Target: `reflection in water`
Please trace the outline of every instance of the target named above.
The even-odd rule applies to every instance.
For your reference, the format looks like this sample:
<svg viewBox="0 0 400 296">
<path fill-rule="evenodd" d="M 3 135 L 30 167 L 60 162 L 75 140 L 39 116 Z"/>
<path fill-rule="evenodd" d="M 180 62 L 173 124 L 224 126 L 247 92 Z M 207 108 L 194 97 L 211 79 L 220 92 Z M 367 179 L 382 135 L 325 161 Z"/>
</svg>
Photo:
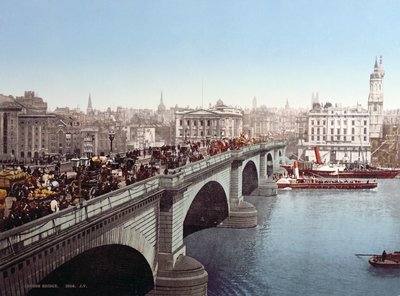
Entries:
<svg viewBox="0 0 400 296">
<path fill-rule="evenodd" d="M 355 253 L 381 253 L 384 248 L 388 252 L 400 250 L 400 205 L 397 189 L 400 184 L 400 179 L 392 180 L 380 180 L 378 190 L 370 190 L 280 191 L 278 197 L 249 197 L 245 199 L 255 205 L 258 211 L 258 227 L 251 229 L 224 229 L 215 228 L 204 230 L 189 236 L 185 239 L 188 254 L 203 263 L 209 275 L 209 295 L 381 295 L 400 295 L 400 269 L 384 269 L 374 268 L 368 264 L 368 257 L 355 257 Z"/>
</svg>

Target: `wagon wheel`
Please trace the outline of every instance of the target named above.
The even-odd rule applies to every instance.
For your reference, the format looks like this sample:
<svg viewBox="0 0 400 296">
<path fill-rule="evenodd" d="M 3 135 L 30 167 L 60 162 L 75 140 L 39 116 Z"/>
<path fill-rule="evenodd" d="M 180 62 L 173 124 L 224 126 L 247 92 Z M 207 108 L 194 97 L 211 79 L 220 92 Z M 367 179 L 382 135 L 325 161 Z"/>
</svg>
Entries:
<svg viewBox="0 0 400 296">
<path fill-rule="evenodd" d="M 10 191 L 10 195 L 16 197 L 18 192 L 19 192 L 20 188 L 21 188 L 21 184 L 17 183 L 14 183 L 11 187 Z"/>
<path fill-rule="evenodd" d="M 90 199 L 96 197 L 97 190 L 97 186 L 92 186 L 94 187 L 91 187 L 89 191 L 89 195 Z"/>
</svg>

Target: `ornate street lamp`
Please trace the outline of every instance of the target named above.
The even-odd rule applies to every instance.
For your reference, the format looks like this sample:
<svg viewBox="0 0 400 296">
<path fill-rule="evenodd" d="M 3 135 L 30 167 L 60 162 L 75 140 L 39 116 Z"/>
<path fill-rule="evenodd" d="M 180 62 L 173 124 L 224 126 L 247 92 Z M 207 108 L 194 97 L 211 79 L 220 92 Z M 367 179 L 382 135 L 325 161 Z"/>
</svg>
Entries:
<svg viewBox="0 0 400 296">
<path fill-rule="evenodd" d="M 113 141 L 115 137 L 115 132 L 112 130 L 110 130 L 108 134 L 110 142 L 110 155 L 113 151 Z"/>
<path fill-rule="evenodd" d="M 86 167 L 89 166 L 90 161 L 89 158 L 85 157 L 81 157 L 80 159 L 78 158 L 72 158 L 71 161 L 74 171 L 77 173 L 78 181 L 78 196 L 80 203 L 82 202 L 81 197 L 81 191 L 82 185 L 81 187 L 82 178 L 82 174 L 84 174 L 85 170 Z"/>
<path fill-rule="evenodd" d="M 95 142 L 95 137 L 96 136 L 92 135 L 92 153 L 91 157 L 93 157 L 95 154 L 95 144 L 94 146 Z"/>
</svg>

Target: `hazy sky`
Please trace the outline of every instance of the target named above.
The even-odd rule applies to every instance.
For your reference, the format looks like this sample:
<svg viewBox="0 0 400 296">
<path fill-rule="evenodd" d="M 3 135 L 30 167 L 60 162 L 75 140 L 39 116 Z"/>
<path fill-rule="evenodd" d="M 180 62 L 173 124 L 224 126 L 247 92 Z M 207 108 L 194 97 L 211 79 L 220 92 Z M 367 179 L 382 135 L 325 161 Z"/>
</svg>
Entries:
<svg viewBox="0 0 400 296">
<path fill-rule="evenodd" d="M 318 91 L 322 103 L 327 101 L 353 107 L 358 101 L 366 108 L 369 89 L 369 75 L 372 71 L 376 56 L 382 55 L 386 74 L 384 81 L 385 93 L 384 109 L 400 108 L 399 96 L 400 90 L 400 1 L 352 0 L 335 1 L 315 0 L 270 1 L 200 0 L 85 1 L 61 0 L 0 0 L 0 94 L 19 96 L 26 90 L 34 90 L 47 102 L 51 111 L 57 106 L 79 107 L 85 110 L 90 92 L 94 108 L 103 110 L 108 107 L 156 108 L 163 90 L 165 106 L 202 106 L 202 84 L 204 107 L 221 99 L 228 105 L 250 106 L 254 95 L 260 105 L 282 107 L 287 99 L 292 107 L 307 107 L 311 105 L 311 94 Z"/>
</svg>

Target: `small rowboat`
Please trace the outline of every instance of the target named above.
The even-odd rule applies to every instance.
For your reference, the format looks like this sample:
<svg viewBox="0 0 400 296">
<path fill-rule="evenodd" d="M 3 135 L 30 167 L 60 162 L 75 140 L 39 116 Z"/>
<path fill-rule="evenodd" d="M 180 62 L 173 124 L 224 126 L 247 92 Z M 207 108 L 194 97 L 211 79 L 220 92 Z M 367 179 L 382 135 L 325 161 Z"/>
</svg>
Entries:
<svg viewBox="0 0 400 296">
<path fill-rule="evenodd" d="M 368 261 L 372 266 L 377 267 L 400 267 L 400 252 L 395 252 L 391 253 L 387 253 L 386 256 L 385 260 L 382 260 L 382 255 L 376 255 L 370 258 L 369 259 Z"/>
</svg>

